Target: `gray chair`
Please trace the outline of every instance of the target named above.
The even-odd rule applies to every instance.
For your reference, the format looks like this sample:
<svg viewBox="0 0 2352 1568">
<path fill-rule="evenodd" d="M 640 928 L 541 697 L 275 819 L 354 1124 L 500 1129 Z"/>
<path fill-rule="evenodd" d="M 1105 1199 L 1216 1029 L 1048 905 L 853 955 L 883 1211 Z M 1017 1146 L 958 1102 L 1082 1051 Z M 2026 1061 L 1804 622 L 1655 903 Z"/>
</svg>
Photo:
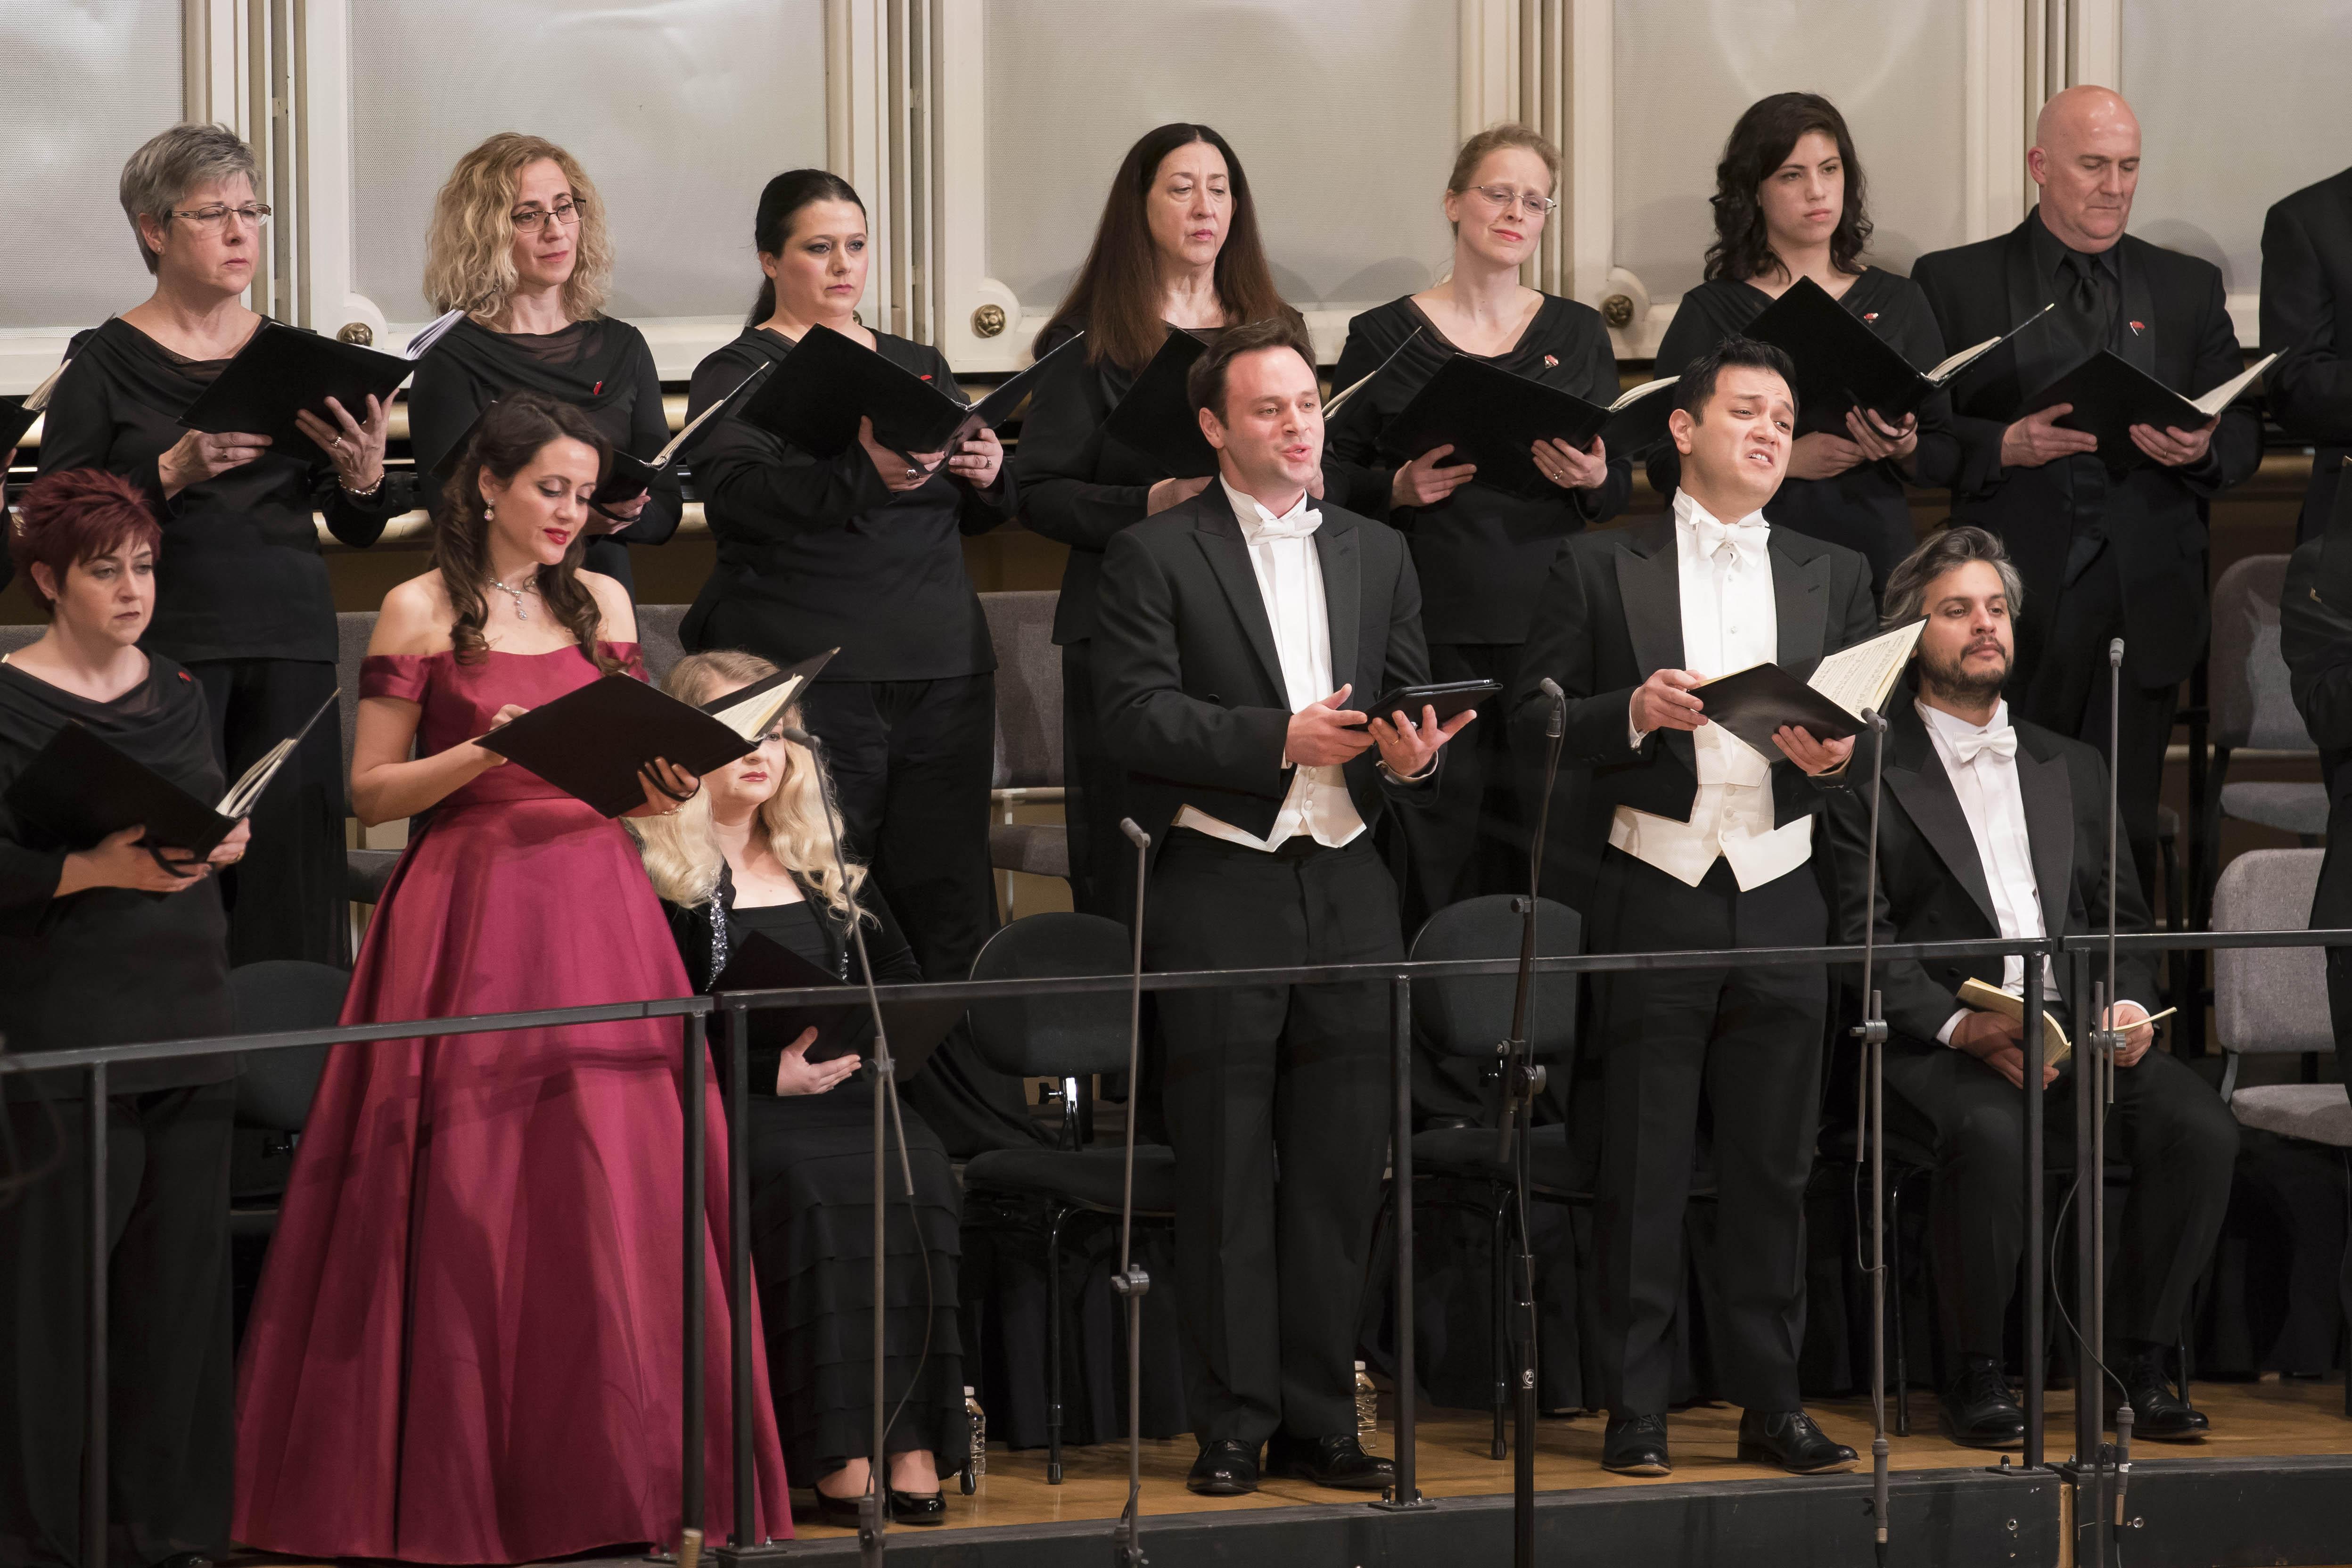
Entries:
<svg viewBox="0 0 2352 1568">
<path fill-rule="evenodd" d="M 240 1061 L 233 1123 L 240 1132 L 261 1134 L 261 1166 L 277 1179 L 239 1183 L 231 1201 L 231 1232 L 242 1236 L 267 1236 L 275 1227 L 286 1160 L 299 1136 L 323 1071 L 329 1047 L 315 1046 L 248 1053 Z M 338 1023 L 351 975 L 332 966 L 298 960 L 268 960 L 233 969 L 230 983 L 234 1028 L 242 1034 L 331 1028 Z"/>
<path fill-rule="evenodd" d="M 30 624 L 0 626 L 0 657 L 30 645 L 47 631 L 46 622 Z"/>
<path fill-rule="evenodd" d="M 2206 864 L 2199 869 L 2201 885 L 2209 890 L 2219 869 L 2219 824 L 2225 816 L 2297 834 L 2308 847 L 2325 833 L 2328 808 L 2325 789 L 2319 782 L 2229 782 L 2226 778 L 2233 751 L 2252 749 L 2309 757 L 2315 766 L 2318 751 L 2291 698 L 2289 674 L 2281 653 L 2279 608 L 2288 557 L 2273 555 L 2242 559 L 2224 572 L 2214 592 L 2210 676 L 2213 758 L 2204 802 Z"/>
<path fill-rule="evenodd" d="M 1062 664 L 1050 633 L 1059 594 L 1035 591 L 983 593 L 980 595 L 997 660 L 995 756 L 992 779 L 992 800 L 1003 819 L 991 824 L 990 858 L 995 869 L 1068 879 L 1070 866 L 1066 829 L 1059 824 L 1011 821 L 1013 806 L 1059 802 L 1065 799 Z"/>
<path fill-rule="evenodd" d="M 355 736 L 356 710 L 361 693 L 362 664 L 377 620 L 376 611 L 338 613 L 338 682 L 342 754 L 342 776 L 346 797 L 346 816 L 352 815 L 348 791 Z M 347 848 L 347 895 L 351 902 L 373 905 L 379 901 L 401 852 L 395 850 Z"/>
<path fill-rule="evenodd" d="M 647 678 L 658 686 L 685 653 L 679 636 L 679 627 L 690 606 L 677 604 L 642 604 L 635 607 L 638 638 Z"/>
</svg>

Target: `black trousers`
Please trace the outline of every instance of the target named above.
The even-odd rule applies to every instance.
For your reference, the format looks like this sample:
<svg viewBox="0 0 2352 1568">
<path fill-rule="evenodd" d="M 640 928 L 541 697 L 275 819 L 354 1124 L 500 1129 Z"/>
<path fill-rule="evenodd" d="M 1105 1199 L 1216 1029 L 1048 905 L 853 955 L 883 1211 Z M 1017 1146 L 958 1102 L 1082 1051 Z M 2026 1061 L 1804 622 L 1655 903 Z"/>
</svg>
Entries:
<svg viewBox="0 0 2352 1568">
<path fill-rule="evenodd" d="M 1306 1438 L 1354 1432 L 1353 1356 L 1372 1227 L 1379 1206 L 1390 1129 L 1389 997 L 1378 983 L 1319 987 L 1255 987 L 1161 993 L 1159 1019 L 1166 1052 L 1164 1108 L 1177 1170 L 1176 1291 L 1186 1351 L 1187 1406 L 1200 1441 L 1232 1439 L 1255 1448 L 1278 1430 Z M 1397 960 L 1402 954 L 1393 882 L 1365 833 L 1347 847 L 1287 857 L 1225 844 L 1188 830 L 1171 830 L 1153 869 L 1146 922 L 1146 961 L 1161 970 Z"/>
<path fill-rule="evenodd" d="M 1665 1413 L 1674 1365 L 1669 1333 L 1685 1291 L 1684 1218 L 1695 1163 L 1702 1099 L 1711 1113 L 1721 1320 L 1710 1325 L 1726 1397 L 1748 1409 L 1783 1410 L 1800 1406 L 1797 1366 L 1803 1325 L 1803 1199 L 1815 1139 L 1827 992 L 1825 970 L 1813 967 L 1726 968 L 1609 975 L 1598 997 L 1605 1113 L 1595 1228 L 1602 1327 L 1601 1361 L 1608 1409 L 1618 1416 Z M 1597 877 L 1590 943 L 1597 953 L 1815 945 L 1826 939 L 1826 907 L 1811 863 L 1753 891 L 1739 892 L 1727 862 L 1718 859 L 1697 889 L 1612 848 Z"/>
<path fill-rule="evenodd" d="M 2102 549 L 2076 580 L 2060 591 L 2053 620 L 2039 622 L 2038 635 L 2020 638 L 2017 663 L 2008 686 L 2019 716 L 2088 743 L 2099 751 L 2116 775 L 2119 815 L 2143 892 L 2152 904 L 2159 875 L 2158 814 L 2165 752 L 2171 735 L 2179 688 L 2145 686 L 2137 674 L 2154 651 L 2137 648 L 2126 639 L 2118 709 L 2119 757 L 2109 755 L 2110 641 L 2125 634 L 2124 596 L 2112 547 Z"/>
<path fill-rule="evenodd" d="M 236 967 L 270 959 L 300 959 L 348 967 L 351 962 L 344 828 L 346 799 L 339 713 L 330 707 L 270 785 L 252 813 L 252 842 L 239 863 L 220 873 L 223 900 L 229 918 L 230 962 Z M 337 689 L 337 668 L 331 663 L 277 659 L 200 661 L 187 666 L 206 695 L 216 756 L 231 783 L 273 746 L 296 732 Z"/>
<path fill-rule="evenodd" d="M 1963 1353 L 2002 1357 L 2007 1309 L 2016 1291 L 2024 1238 L 2024 1093 L 1975 1057 L 1948 1047 L 1899 1039 L 1885 1053 L 1890 1130 L 1912 1130 L 1936 1151 L 1929 1218 L 1940 1309 L 1949 1342 Z M 2153 1049 L 2134 1067 L 2118 1071 L 2106 1138 L 2111 1157 L 2129 1162 L 2132 1173 L 2107 1298 L 2109 1328 L 2119 1336 L 2168 1343 L 2178 1338 L 2196 1280 L 2210 1257 L 2227 1211 L 2239 1136 L 2235 1121 L 2210 1087 L 2180 1060 Z M 2053 1165 L 2073 1159 L 2075 1078 L 2071 1064 L 2045 1092 L 2045 1136 Z"/>
<path fill-rule="evenodd" d="M 109 1559 L 118 1568 L 140 1568 L 184 1551 L 218 1554 L 229 1541 L 234 1385 L 228 1218 L 233 1082 L 116 1097 L 109 1104 Z M 37 1101 L 10 1101 L 0 1107 L 20 1161 L 37 1166 L 63 1142 L 61 1165 L 0 1208 L 0 1259 L 6 1260 L 7 1332 L 0 1336 L 0 1563 L 45 1568 L 83 1563 L 80 1532 L 85 1404 L 87 1213 L 85 1103 L 56 1102 L 58 1128 Z"/>
<path fill-rule="evenodd" d="M 1063 645 L 1065 777 L 1065 818 L 1074 908 L 1131 925 L 1134 915 L 1134 849 L 1118 829 L 1126 811 L 1126 769 L 1107 751 L 1095 704 L 1091 640 L 1082 640 Z"/>
<path fill-rule="evenodd" d="M 987 840 L 994 738 L 994 676 L 982 674 L 917 681 L 814 683 L 802 702 L 807 728 L 822 741 L 838 798 L 847 853 L 868 863 L 928 980 L 968 979 L 973 957 L 999 925 Z M 1020 1082 L 984 1066 L 961 1025 L 905 1090 L 952 1155 L 961 1156 L 994 1148 L 1034 1143 Z"/>
</svg>

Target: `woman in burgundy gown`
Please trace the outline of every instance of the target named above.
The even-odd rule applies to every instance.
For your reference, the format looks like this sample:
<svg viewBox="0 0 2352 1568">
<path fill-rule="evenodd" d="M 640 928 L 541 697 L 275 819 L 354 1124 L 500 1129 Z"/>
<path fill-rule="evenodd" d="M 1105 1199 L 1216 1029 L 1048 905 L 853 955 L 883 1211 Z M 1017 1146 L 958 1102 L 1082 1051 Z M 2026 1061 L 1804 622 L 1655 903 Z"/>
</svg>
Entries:
<svg viewBox="0 0 2352 1568">
<path fill-rule="evenodd" d="M 677 1538 L 680 1523 L 682 1026 L 664 1019 L 337 1047 L 306 1125 L 244 1347 L 239 1389 L 235 1538 L 277 1552 L 438 1563 L 512 1563 Z M 691 995 L 654 893 L 621 825 L 472 742 L 499 723 L 615 670 L 637 673 L 633 612 L 617 582 L 578 569 L 588 507 L 604 453 L 584 414 L 537 393 L 516 393 L 490 412 L 445 497 L 433 570 L 388 594 L 364 664 L 352 795 L 363 821 L 432 813 L 396 869 L 365 939 L 343 1013 L 345 1024 Z M 706 1332 L 708 1531 L 731 1519 L 723 1124 L 712 1088 Z M 762 1398 L 754 1414 L 760 1535 L 789 1535 L 789 1500 L 772 1407 Z M 656 762 L 637 815 L 674 811 L 700 784 Z"/>
</svg>

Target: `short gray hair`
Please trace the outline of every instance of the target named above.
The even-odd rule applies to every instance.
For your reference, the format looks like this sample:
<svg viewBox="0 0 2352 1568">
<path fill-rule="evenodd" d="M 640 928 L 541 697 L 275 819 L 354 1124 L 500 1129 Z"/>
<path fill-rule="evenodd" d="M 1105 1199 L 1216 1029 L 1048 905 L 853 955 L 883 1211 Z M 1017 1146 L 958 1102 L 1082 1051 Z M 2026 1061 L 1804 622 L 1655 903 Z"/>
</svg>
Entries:
<svg viewBox="0 0 2352 1568">
<path fill-rule="evenodd" d="M 157 134 L 137 150 L 125 163 L 119 184 L 119 199 L 149 273 L 158 271 L 158 256 L 140 235 L 139 219 L 142 214 L 166 224 L 174 207 L 195 187 L 243 175 L 258 194 L 260 181 L 253 150 L 225 125 L 184 121 Z"/>
<path fill-rule="evenodd" d="M 1888 629 L 1908 623 L 1925 614 L 1927 590 L 1937 579 L 1968 563 L 1980 561 L 1993 566 L 2000 577 L 2012 619 L 2021 612 L 2023 593 L 2021 577 L 2000 539 L 1985 528 L 1956 524 L 1932 536 L 1891 570 L 1885 585 L 1882 624 Z"/>
</svg>

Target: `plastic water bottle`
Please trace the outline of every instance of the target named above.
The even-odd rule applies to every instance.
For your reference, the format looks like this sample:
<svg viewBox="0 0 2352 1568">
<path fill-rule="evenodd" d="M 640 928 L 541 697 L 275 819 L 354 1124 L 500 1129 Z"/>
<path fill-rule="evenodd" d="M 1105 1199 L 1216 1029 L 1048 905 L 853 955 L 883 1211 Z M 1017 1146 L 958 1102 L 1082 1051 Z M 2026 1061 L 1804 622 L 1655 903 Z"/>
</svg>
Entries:
<svg viewBox="0 0 2352 1568">
<path fill-rule="evenodd" d="M 1367 1373 L 1365 1362 L 1358 1361 L 1354 1364 L 1354 1386 L 1357 1434 L 1360 1445 L 1367 1453 L 1373 1450 L 1377 1435 L 1378 1391 Z"/>
<path fill-rule="evenodd" d="M 986 1472 L 986 1417 L 973 1387 L 967 1385 L 963 1390 L 970 1433 L 969 1469 L 974 1480 L 983 1478 Z"/>
</svg>

